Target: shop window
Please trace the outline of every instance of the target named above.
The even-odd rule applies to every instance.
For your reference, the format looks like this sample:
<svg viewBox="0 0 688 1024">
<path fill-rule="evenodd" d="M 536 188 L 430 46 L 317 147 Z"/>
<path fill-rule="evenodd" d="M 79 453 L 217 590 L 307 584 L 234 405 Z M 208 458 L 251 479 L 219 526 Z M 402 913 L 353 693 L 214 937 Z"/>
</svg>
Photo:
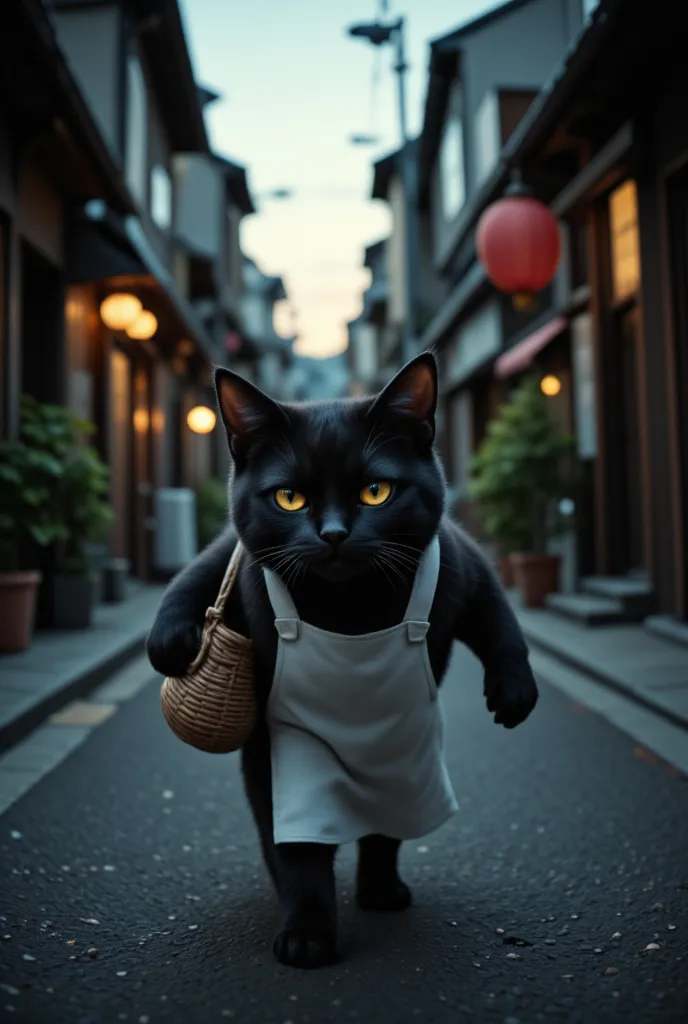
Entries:
<svg viewBox="0 0 688 1024">
<path fill-rule="evenodd" d="M 470 471 L 473 452 L 473 410 L 472 395 L 470 390 L 463 390 L 452 399 L 450 419 L 451 423 L 452 483 L 461 490 L 467 488 L 470 478 Z"/>
<path fill-rule="evenodd" d="M 622 302 L 631 297 L 638 291 L 640 280 L 639 242 L 636 183 L 632 180 L 627 180 L 609 196 L 609 214 L 612 272 L 612 292 L 615 303 Z"/>
<path fill-rule="evenodd" d="M 127 61 L 127 96 L 125 162 L 125 176 L 127 184 L 140 206 L 145 207 L 147 203 L 147 175 L 148 157 L 147 153 L 148 135 L 148 107 L 145 78 L 139 61 L 135 54 L 131 54 Z"/>
<path fill-rule="evenodd" d="M 167 230 L 171 227 L 173 198 L 171 179 L 164 167 L 158 164 L 151 169 L 151 216 L 156 225 L 163 230 Z"/>
<path fill-rule="evenodd" d="M 440 185 L 442 201 L 442 209 L 445 222 L 452 222 L 464 204 L 465 198 L 463 127 L 461 112 L 461 94 L 460 87 L 457 83 L 453 89 L 441 144 L 439 157 L 440 169 Z"/>
</svg>

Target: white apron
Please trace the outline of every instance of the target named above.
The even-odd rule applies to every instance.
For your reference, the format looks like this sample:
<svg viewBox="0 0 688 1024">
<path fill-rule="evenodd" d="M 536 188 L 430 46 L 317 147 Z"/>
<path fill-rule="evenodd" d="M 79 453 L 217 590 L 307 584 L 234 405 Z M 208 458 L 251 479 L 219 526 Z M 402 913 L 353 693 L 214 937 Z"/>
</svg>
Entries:
<svg viewBox="0 0 688 1024">
<path fill-rule="evenodd" d="M 404 621 L 392 628 L 357 636 L 332 633 L 301 621 L 287 588 L 277 573 L 263 570 L 279 636 L 275 672 L 267 712 L 271 744 L 274 841 L 343 844 L 376 832 L 397 839 L 413 839 L 437 829 L 458 809 L 443 757 L 444 720 L 425 642 L 439 571 L 439 539 L 435 537 L 420 559 Z"/>
</svg>

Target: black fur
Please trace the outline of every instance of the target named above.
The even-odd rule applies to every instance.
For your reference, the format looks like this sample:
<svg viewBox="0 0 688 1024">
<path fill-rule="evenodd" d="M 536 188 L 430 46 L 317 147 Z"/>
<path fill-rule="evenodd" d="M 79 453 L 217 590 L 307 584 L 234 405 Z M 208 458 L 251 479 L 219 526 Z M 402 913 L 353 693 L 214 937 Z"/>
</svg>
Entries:
<svg viewBox="0 0 688 1024">
<path fill-rule="evenodd" d="M 521 631 L 494 572 L 474 543 L 444 515 L 445 483 L 433 445 L 437 382 L 434 358 L 424 353 L 406 366 L 377 399 L 345 400 L 299 405 L 278 405 L 228 370 L 216 371 L 218 397 L 234 461 L 230 489 L 233 524 L 174 579 L 166 592 L 147 643 L 152 666 L 163 675 L 182 675 L 197 652 L 205 610 L 215 599 L 238 535 L 248 551 L 226 613 L 230 625 L 254 641 L 260 721 L 242 753 L 243 776 L 267 863 L 284 909 L 284 925 L 273 946 L 279 961 L 298 967 L 318 967 L 336 956 L 336 910 L 334 874 L 335 847 L 316 844 L 273 844 L 269 734 L 264 715 L 275 665 L 277 637 L 262 574 L 262 564 L 276 569 L 287 583 L 302 619 L 334 632 L 357 634 L 387 628 L 403 619 L 419 554 L 439 529 L 442 562 L 427 638 L 431 667 L 440 685 L 455 639 L 465 643 L 483 663 L 486 705 L 498 723 L 512 729 L 526 719 L 537 702 L 537 690 Z M 398 841 L 375 835 L 360 841 L 356 899 L 363 910 L 406 910 L 412 896 L 397 874 Z M 392 497 L 380 507 L 364 507 L 357 498 L 362 487 L 373 480 L 394 481 Z M 285 513 L 274 503 L 274 489 L 289 486 L 309 496 L 307 509 Z"/>
</svg>

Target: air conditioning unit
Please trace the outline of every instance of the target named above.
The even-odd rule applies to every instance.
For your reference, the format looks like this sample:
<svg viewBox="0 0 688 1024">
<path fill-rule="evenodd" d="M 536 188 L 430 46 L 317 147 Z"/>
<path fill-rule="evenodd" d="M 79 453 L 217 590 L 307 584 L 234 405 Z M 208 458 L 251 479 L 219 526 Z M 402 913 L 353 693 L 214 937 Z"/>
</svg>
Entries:
<svg viewBox="0 0 688 1024">
<path fill-rule="evenodd" d="M 159 488 L 155 494 L 155 518 L 156 522 L 155 545 L 155 567 L 161 574 L 172 575 L 179 571 L 195 557 L 198 551 L 196 504 L 196 495 L 190 488 Z"/>
</svg>

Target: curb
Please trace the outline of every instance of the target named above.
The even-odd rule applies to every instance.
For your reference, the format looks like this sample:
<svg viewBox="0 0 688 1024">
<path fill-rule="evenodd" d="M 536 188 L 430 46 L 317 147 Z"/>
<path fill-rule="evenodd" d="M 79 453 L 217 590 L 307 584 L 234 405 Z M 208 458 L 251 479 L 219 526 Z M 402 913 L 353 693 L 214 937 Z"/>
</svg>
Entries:
<svg viewBox="0 0 688 1024">
<path fill-rule="evenodd" d="M 523 634 L 528 644 L 611 689 L 642 707 L 661 717 L 688 732 L 688 720 L 682 715 L 673 711 L 651 697 L 632 688 L 597 664 L 593 664 L 583 658 L 562 650 L 556 643 L 549 642 L 534 632 L 517 616 Z"/>
<path fill-rule="evenodd" d="M 145 652 L 145 644 L 149 629 L 148 625 L 136 638 L 128 641 L 118 649 L 109 653 L 86 669 L 66 681 L 64 686 L 44 697 L 39 697 L 33 705 L 21 713 L 16 718 L 0 727 L 0 753 L 5 753 L 28 735 L 49 717 L 74 700 L 86 696 L 113 673 L 137 656 Z"/>
</svg>

